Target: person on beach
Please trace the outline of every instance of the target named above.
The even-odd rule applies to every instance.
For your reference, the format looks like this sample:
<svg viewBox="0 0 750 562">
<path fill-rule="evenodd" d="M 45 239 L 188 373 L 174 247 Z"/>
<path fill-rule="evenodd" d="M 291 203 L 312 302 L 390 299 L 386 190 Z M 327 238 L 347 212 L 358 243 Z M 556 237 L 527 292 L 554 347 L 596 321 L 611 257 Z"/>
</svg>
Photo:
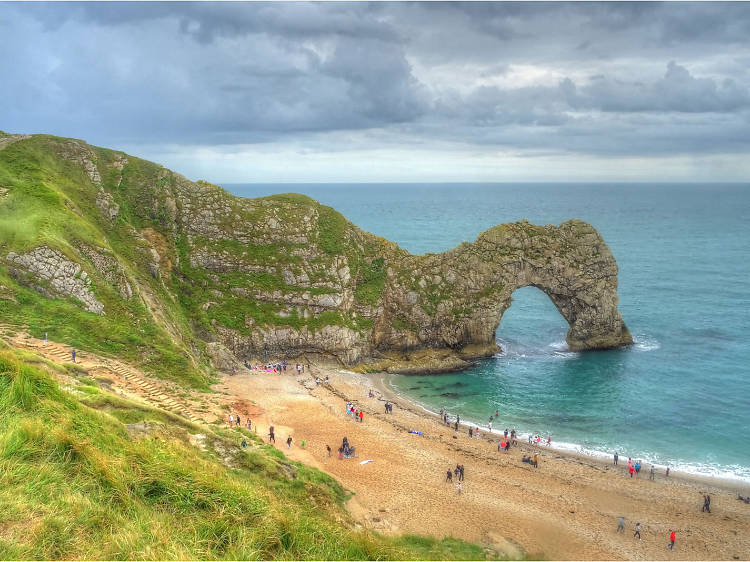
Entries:
<svg viewBox="0 0 750 562">
<path fill-rule="evenodd" d="M 615 451 L 614 456 L 613 464 L 616 465 L 618 464 L 618 453 L 616 452 Z"/>
<path fill-rule="evenodd" d="M 668 547 L 672 551 L 674 546 L 676 538 L 676 535 L 674 530 L 670 530 L 669 540 L 670 542 L 668 546 Z"/>
<path fill-rule="evenodd" d="M 462 483 L 459 481 L 457 485 L 457 491 L 458 495 L 461 495 L 462 491 Z"/>
<path fill-rule="evenodd" d="M 634 538 L 637 536 L 640 541 L 641 539 L 641 524 L 638 522 L 635 527 L 634 534 Z"/>
<path fill-rule="evenodd" d="M 473 428 L 469 427 L 468 432 L 470 438 L 473 438 Z"/>
<path fill-rule="evenodd" d="M 456 467 L 454 470 L 454 474 L 457 480 L 459 479 L 460 471 L 460 466 L 458 463 Z"/>
<path fill-rule="evenodd" d="M 668 477 L 669 477 L 670 471 L 670 467 L 667 467 L 666 469 L 665 476 Z"/>
<path fill-rule="evenodd" d="M 459 480 L 462 481 L 463 481 L 465 477 L 464 474 L 464 467 L 462 463 L 460 466 L 459 464 Z"/>
<path fill-rule="evenodd" d="M 628 470 L 631 478 L 633 478 L 635 471 L 634 467 L 631 465 L 630 464 Z"/>
<path fill-rule="evenodd" d="M 507 427 L 504 431 L 504 438 L 506 438 L 507 440 L 508 434 L 508 430 Z"/>
<path fill-rule="evenodd" d="M 275 441 L 274 428 L 272 424 L 269 428 L 269 443 L 272 442 L 275 444 Z"/>
<path fill-rule="evenodd" d="M 636 476 L 638 476 L 641 466 L 640 461 L 637 461 L 634 467 L 635 468 Z"/>
<path fill-rule="evenodd" d="M 330 445 L 326 444 L 327 456 L 330 457 L 331 457 L 331 449 Z"/>
<path fill-rule="evenodd" d="M 488 429 L 491 433 L 492 429 L 492 421 L 490 420 L 488 424 Z"/>
<path fill-rule="evenodd" d="M 291 444 L 293 439 L 291 438 L 293 437 L 289 436 L 288 437 L 286 441 L 289 450 L 291 448 Z"/>
<path fill-rule="evenodd" d="M 458 419 L 457 419 L 454 426 L 454 431 L 458 431 L 458 426 L 459 424 Z"/>
<path fill-rule="evenodd" d="M 654 465 L 651 465 L 649 479 L 653 481 L 654 479 L 655 481 L 655 469 Z"/>
<path fill-rule="evenodd" d="M 710 495 L 705 495 L 704 498 L 704 503 L 702 508 L 702 512 L 706 512 L 711 513 L 710 508 Z"/>
<path fill-rule="evenodd" d="M 548 436 L 548 438 L 546 444 L 549 448 L 551 445 L 551 436 Z"/>
<path fill-rule="evenodd" d="M 325 384 L 329 384 L 329 377 L 327 374 L 325 377 Z M 286 366 L 285 369 L 286 371 Z"/>
<path fill-rule="evenodd" d="M 517 438 L 517 433 L 515 428 L 514 427 L 511 431 L 511 436 L 512 444 L 517 446 L 518 445 Z"/>
<path fill-rule="evenodd" d="M 536 452 L 533 457 L 533 463 L 535 468 L 538 468 L 538 455 Z"/>
<path fill-rule="evenodd" d="M 478 427 L 476 428 L 475 429 L 475 436 L 478 440 L 480 437 L 480 428 Z"/>
<path fill-rule="evenodd" d="M 451 470 L 449 468 L 446 473 L 446 482 L 448 482 L 452 483 L 452 478 L 453 474 Z"/>
<path fill-rule="evenodd" d="M 363 422 L 363 413 L 360 409 L 359 416 L 359 422 Z"/>
<path fill-rule="evenodd" d="M 529 434 L 528 437 L 528 444 L 531 445 L 532 443 L 532 439 L 533 439 L 531 434 Z"/>
<path fill-rule="evenodd" d="M 617 532 L 620 533 L 620 532 L 624 533 L 625 525 L 625 521 L 624 517 L 620 516 L 618 519 L 618 523 Z"/>
</svg>

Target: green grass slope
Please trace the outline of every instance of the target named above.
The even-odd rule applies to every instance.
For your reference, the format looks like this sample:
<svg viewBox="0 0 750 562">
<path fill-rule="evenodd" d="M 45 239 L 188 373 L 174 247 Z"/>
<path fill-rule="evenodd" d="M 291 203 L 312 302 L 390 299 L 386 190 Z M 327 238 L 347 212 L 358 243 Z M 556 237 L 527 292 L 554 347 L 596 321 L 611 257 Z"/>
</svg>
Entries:
<svg viewBox="0 0 750 562">
<path fill-rule="evenodd" d="M 422 537 L 387 538 L 356 528 L 343 507 L 346 492 L 327 475 L 286 459 L 279 451 L 261 444 L 255 436 L 243 430 L 196 426 L 176 416 L 107 394 L 82 372 L 71 373 L 80 379 L 67 390 L 61 389 L 46 370 L 59 366 L 29 363 L 31 356 L 6 349 L 0 351 L 0 559 L 481 559 L 486 555 L 480 547 L 450 539 L 439 541 Z M 147 423 L 145 432 L 124 425 Z M 250 445 L 246 450 L 239 446 L 243 436 Z"/>
<path fill-rule="evenodd" d="M 165 302 L 172 302 L 162 286 L 149 276 L 137 249 L 144 245 L 125 218 L 114 224 L 107 224 L 95 205 L 98 190 L 81 166 L 60 156 L 61 145 L 70 140 L 44 135 L 36 135 L 0 150 L 0 215 L 0 257 L 4 257 L 11 251 L 19 253 L 44 245 L 60 252 L 74 261 L 81 262 L 78 251 L 82 245 L 101 249 L 115 257 L 132 283 Z M 111 283 L 105 281 L 92 263 L 83 263 L 94 282 L 95 297 L 105 305 L 106 314 L 101 316 L 86 311 L 73 299 L 47 298 L 29 284 L 13 277 L 8 268 L 0 267 L 0 318 L 5 322 L 26 325 L 36 337 L 48 332 L 51 339 L 105 354 L 119 356 L 142 365 L 149 372 L 199 388 L 206 388 L 209 380 L 189 352 L 191 344 L 198 345 L 178 307 L 163 307 L 180 336 L 176 338 L 155 321 L 140 298 L 123 299 Z M 102 162 L 113 160 L 119 153 L 99 148 L 95 153 Z M 106 173 L 102 178 L 102 186 L 114 189 L 115 179 Z M 140 178 L 144 175 L 139 166 L 134 166 L 133 175 Z M 148 169 L 155 173 L 158 166 L 152 163 Z"/>
</svg>

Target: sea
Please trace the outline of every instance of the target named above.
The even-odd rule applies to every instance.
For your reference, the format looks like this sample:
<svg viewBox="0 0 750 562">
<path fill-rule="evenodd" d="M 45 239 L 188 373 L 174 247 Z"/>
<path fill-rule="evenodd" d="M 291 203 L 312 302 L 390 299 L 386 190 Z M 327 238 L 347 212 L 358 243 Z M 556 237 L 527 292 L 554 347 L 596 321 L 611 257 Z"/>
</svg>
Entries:
<svg viewBox="0 0 750 562">
<path fill-rule="evenodd" d="M 553 447 L 612 459 L 612 453 L 675 470 L 750 483 L 750 184 L 578 183 L 515 183 L 387 184 L 228 184 L 223 187 L 238 196 L 255 197 L 278 193 L 302 193 L 336 209 L 363 229 L 397 242 L 402 248 L 417 254 L 448 250 L 497 224 L 525 219 L 537 224 L 557 224 L 576 217 L 598 228 L 619 265 L 619 309 L 636 342 L 633 346 L 610 351 L 571 352 L 565 344 L 567 324 L 548 297 L 537 288 L 527 287 L 513 292 L 513 305 L 505 312 L 495 337 L 503 351 L 464 372 L 425 376 L 392 376 L 389 382 L 397 393 L 431 411 L 443 409 L 483 428 L 497 411 L 492 430 L 516 429 L 521 435 L 551 436 Z"/>
</svg>

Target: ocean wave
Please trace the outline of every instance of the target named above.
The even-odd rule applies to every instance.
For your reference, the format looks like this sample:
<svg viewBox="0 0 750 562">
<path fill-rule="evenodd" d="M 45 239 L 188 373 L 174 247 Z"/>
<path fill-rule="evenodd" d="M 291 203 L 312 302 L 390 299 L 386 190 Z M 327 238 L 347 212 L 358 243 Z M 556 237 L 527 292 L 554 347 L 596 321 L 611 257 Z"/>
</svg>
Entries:
<svg viewBox="0 0 750 562">
<path fill-rule="evenodd" d="M 661 345 L 655 338 L 651 338 L 647 336 L 642 335 L 638 335 L 634 337 L 634 344 L 633 348 L 639 351 L 652 351 L 660 349 Z"/>
</svg>

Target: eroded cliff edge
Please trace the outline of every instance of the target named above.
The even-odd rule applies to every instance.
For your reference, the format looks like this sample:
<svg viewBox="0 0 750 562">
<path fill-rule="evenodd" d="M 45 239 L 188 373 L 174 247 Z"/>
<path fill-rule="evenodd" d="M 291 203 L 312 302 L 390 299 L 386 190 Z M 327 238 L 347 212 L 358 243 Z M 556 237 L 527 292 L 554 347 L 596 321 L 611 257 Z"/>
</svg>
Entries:
<svg viewBox="0 0 750 562">
<path fill-rule="evenodd" d="M 302 195 L 290 194 L 244 200 L 206 182 L 193 182 L 160 166 L 114 151 L 93 147 L 81 141 L 44 136 L 5 137 L 0 147 L 2 190 L 0 218 L 33 203 L 55 204 L 56 225 L 42 227 L 38 236 L 0 240 L 0 261 L 14 281 L 0 288 L 13 294 L 13 283 L 29 287 L 51 299 L 68 299 L 95 315 L 137 314 L 140 306 L 191 354 L 209 358 L 222 369 L 237 359 L 259 360 L 301 357 L 334 360 L 351 367 L 425 373 L 462 367 L 470 360 L 496 353 L 495 332 L 516 288 L 532 285 L 546 292 L 570 326 L 566 341 L 572 350 L 605 349 L 633 343 L 617 308 L 617 263 L 596 229 L 576 219 L 558 225 L 537 226 L 524 221 L 496 226 L 481 234 L 476 241 L 439 254 L 411 255 L 393 243 L 363 231 L 334 210 Z M 28 166 L 13 165 L 32 156 L 41 176 L 63 178 L 45 190 L 29 183 Z M 123 312 L 123 301 L 132 302 L 132 312 Z M 77 228 L 60 228 L 68 217 Z"/>
</svg>

